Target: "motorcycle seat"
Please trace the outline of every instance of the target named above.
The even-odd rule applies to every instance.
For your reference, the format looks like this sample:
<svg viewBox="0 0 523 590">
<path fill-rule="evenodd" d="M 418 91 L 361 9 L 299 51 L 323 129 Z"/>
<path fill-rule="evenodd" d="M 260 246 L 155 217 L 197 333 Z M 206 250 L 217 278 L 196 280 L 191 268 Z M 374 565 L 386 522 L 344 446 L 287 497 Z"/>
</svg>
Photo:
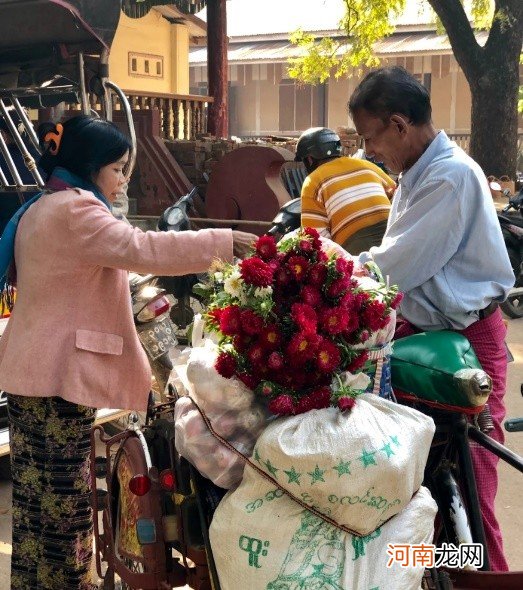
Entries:
<svg viewBox="0 0 523 590">
<path fill-rule="evenodd" d="M 511 214 L 505 213 L 507 214 L 498 214 L 498 219 L 508 224 L 511 224 L 521 228 L 523 228 L 523 217 L 519 214 Z"/>
<path fill-rule="evenodd" d="M 452 331 L 424 332 L 396 340 L 393 345 L 393 351 L 391 357 L 391 382 L 397 398 L 418 402 L 445 410 L 471 414 L 479 414 L 487 401 L 492 387 L 491 378 L 484 372 L 470 343 L 463 335 Z"/>
</svg>

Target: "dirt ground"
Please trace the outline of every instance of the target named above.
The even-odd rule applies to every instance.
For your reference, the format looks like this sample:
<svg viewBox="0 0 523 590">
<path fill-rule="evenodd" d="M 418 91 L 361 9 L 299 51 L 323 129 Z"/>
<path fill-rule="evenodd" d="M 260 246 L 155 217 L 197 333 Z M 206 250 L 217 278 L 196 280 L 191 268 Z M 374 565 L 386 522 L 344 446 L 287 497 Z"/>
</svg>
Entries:
<svg viewBox="0 0 523 590">
<path fill-rule="evenodd" d="M 506 464 L 502 463 L 499 469 L 500 483 L 496 505 L 498 518 L 500 522 L 505 541 L 505 549 L 511 570 L 523 570 L 523 510 L 521 501 L 523 485 L 523 476 Z M 520 387 L 523 382 L 523 319 L 509 321 L 508 343 L 515 360 L 509 366 L 509 372 L 506 399 L 507 417 L 523 417 L 523 398 L 520 392 Z M 9 568 L 11 548 L 10 540 L 11 534 L 11 514 L 10 510 L 11 494 L 11 485 L 9 480 L 0 480 L 0 590 L 8 590 L 10 586 L 9 579 Z M 517 454 L 523 455 L 523 432 L 519 433 L 506 433 L 506 445 Z"/>
</svg>

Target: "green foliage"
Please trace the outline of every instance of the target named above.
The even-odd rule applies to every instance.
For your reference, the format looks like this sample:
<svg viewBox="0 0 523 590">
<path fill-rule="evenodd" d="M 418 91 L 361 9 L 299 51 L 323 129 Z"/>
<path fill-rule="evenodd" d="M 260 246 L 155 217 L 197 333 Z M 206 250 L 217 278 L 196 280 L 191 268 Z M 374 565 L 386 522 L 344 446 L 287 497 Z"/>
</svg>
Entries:
<svg viewBox="0 0 523 590">
<path fill-rule="evenodd" d="M 331 2 L 337 1 L 345 4 L 345 13 L 339 24 L 340 37 L 315 39 L 314 35 L 299 29 L 292 34 L 289 40 L 301 50 L 302 57 L 289 59 L 289 76 L 304 83 L 316 84 L 325 82 L 332 74 L 337 78 L 346 75 L 351 75 L 354 69 L 378 66 L 380 60 L 373 53 L 374 44 L 394 32 L 394 22 L 405 9 L 407 0 L 327 0 Z M 494 0 L 471 0 L 471 13 L 477 29 L 488 29 L 491 25 L 494 12 Z M 504 19 L 503 13 L 499 11 L 496 18 Z M 420 13 L 425 9 L 420 1 Z M 443 30 L 440 22 L 438 30 Z"/>
<path fill-rule="evenodd" d="M 519 89 L 518 108 L 518 112 L 523 114 L 523 86 L 520 86 Z M 520 56 L 520 64 L 523 64 L 523 52 Z"/>
</svg>

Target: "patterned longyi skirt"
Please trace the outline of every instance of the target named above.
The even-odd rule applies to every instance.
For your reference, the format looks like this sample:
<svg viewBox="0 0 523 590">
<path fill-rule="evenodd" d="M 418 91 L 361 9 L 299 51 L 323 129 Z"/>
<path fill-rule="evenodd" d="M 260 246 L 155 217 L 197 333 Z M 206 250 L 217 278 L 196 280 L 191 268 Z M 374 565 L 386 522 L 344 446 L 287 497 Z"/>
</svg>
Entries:
<svg viewBox="0 0 523 590">
<path fill-rule="evenodd" d="M 13 541 L 11 571 L 11 589 L 16 590 L 87 590 L 92 588 L 90 571 L 92 555 L 92 511 L 90 505 L 89 455 L 90 449 L 90 431 L 94 421 L 96 410 L 68 402 L 60 398 L 25 397 L 8 394 L 8 413 L 10 424 L 10 438 L 13 487 Z"/>
</svg>

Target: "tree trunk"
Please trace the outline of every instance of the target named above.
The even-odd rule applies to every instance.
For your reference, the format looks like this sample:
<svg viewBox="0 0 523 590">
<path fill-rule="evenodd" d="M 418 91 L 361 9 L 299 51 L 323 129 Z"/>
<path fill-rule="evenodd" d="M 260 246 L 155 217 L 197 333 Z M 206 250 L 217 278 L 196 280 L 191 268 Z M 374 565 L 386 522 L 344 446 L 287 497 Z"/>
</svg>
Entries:
<svg viewBox="0 0 523 590">
<path fill-rule="evenodd" d="M 207 29 L 208 73 L 209 95 L 214 98 L 214 102 L 209 104 L 207 129 L 209 133 L 217 137 L 224 138 L 228 136 L 228 50 L 226 7 L 226 0 L 209 0 L 207 7 Z"/>
<path fill-rule="evenodd" d="M 455 56 L 469 83 L 472 101 L 470 154 L 481 166 L 485 174 L 499 176 L 505 174 L 515 178 L 517 155 L 517 134 L 518 126 L 517 103 L 519 80 L 519 57 L 523 40 L 523 0 L 495 0 L 495 15 L 487 42 L 482 48 L 477 43 L 460 0 L 428 0 L 445 27 Z"/>
<path fill-rule="evenodd" d="M 506 55 L 505 46 L 501 45 L 496 49 L 497 53 L 494 60 L 488 55 L 481 61 L 482 71 L 481 76 L 469 81 L 472 98 L 470 155 L 479 163 L 486 175 L 515 177 L 517 161 L 518 125 L 517 102 L 519 83 L 519 62 Z"/>
</svg>

